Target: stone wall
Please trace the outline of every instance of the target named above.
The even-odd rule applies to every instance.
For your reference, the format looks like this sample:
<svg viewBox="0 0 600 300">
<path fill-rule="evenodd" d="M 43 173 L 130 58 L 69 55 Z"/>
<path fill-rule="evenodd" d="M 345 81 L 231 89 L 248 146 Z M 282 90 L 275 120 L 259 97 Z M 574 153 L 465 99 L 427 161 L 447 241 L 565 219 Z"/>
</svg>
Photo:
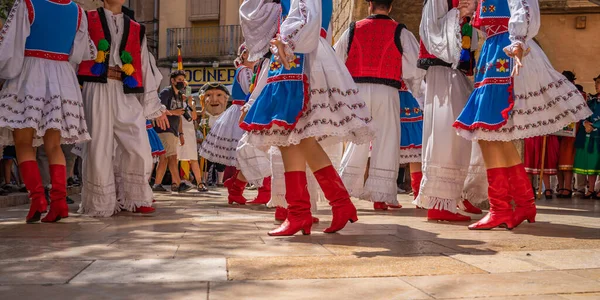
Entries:
<svg viewBox="0 0 600 300">
<path fill-rule="evenodd" d="M 334 7 L 334 11 L 331 22 L 332 31 L 334 42 L 337 41 L 349 25 L 352 18 L 354 4 L 353 1 L 343 0 L 333 0 Z"/>
<path fill-rule="evenodd" d="M 368 2 L 361 0 L 334 0 L 334 13 L 332 19 L 332 23 L 334 39 L 336 41 L 348 27 L 350 22 L 359 20 L 368 16 Z M 417 36 L 421 17 L 422 7 L 422 0 L 395 0 L 393 3 L 393 8 L 390 16 L 397 21 L 406 25 L 409 30 Z"/>
<path fill-rule="evenodd" d="M 593 78 L 600 74 L 600 42 L 597 41 L 600 34 L 600 14 L 552 14 L 548 15 L 542 15 L 542 25 L 536 39 L 548 57 L 555 69 L 559 71 L 568 70 L 573 71 L 576 75 L 578 79 L 576 82 L 584 86 L 585 91 L 589 93 L 595 93 Z M 576 19 L 579 16 L 585 16 L 587 20 L 585 29 L 575 29 Z"/>
</svg>

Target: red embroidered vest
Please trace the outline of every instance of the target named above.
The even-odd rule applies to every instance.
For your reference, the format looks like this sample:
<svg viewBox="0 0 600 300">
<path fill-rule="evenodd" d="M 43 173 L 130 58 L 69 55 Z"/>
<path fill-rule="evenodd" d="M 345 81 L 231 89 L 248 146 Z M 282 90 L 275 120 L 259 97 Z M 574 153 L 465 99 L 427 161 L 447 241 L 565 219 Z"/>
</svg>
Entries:
<svg viewBox="0 0 600 300">
<path fill-rule="evenodd" d="M 116 51 L 122 53 L 125 51 L 131 54 L 134 71 L 131 75 L 135 80 L 133 85 L 129 82 L 125 83 L 128 77 L 124 72 L 122 75 L 124 94 L 144 93 L 142 69 L 142 60 L 141 56 L 142 50 L 141 44 L 145 35 L 145 27 L 130 19 L 127 15 L 123 15 L 124 21 L 123 38 L 120 45 L 120 49 L 109 49 L 104 63 L 103 73 L 98 75 L 93 73 L 92 69 L 96 63 L 94 60 L 84 61 L 79 65 L 78 76 L 80 83 L 87 82 L 94 82 L 107 83 L 107 76 L 109 64 L 109 53 Z M 92 41 L 97 46 L 102 39 L 107 40 L 108 44 L 111 45 L 111 37 L 105 14 L 103 8 L 99 8 L 95 11 L 87 11 L 88 25 L 88 30 Z"/>
<path fill-rule="evenodd" d="M 350 25 L 349 34 L 348 57 L 346 63 L 348 69 L 356 83 L 371 83 L 387 85 L 398 89 L 401 88 L 402 74 L 402 49 L 400 41 L 400 32 L 405 26 L 384 15 L 374 15 Z"/>
<path fill-rule="evenodd" d="M 420 45 L 419 58 L 417 64 L 419 68 L 427 70 L 430 66 L 438 66 L 451 67 L 452 64 L 440 59 L 433 55 L 428 52 L 422 40 L 420 40 Z M 465 69 L 465 65 L 459 63 L 458 69 L 468 75 L 471 75 L 473 71 L 472 66 L 470 70 Z M 454 8 L 458 6 L 458 0 L 447 0 L 448 4 L 448 9 L 449 11 Z M 460 22 L 461 28 L 467 22 L 466 17 Z"/>
</svg>

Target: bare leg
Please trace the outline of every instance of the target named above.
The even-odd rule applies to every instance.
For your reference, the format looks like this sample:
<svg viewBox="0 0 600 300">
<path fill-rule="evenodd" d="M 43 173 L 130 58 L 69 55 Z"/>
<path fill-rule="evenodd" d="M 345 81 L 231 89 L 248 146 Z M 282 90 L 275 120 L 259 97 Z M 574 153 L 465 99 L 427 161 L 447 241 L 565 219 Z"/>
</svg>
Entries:
<svg viewBox="0 0 600 300">
<path fill-rule="evenodd" d="M 157 165 L 155 180 L 155 184 L 157 185 L 161 185 L 167 168 L 168 162 L 167 156 L 163 155 L 159 157 L 159 161 Z"/>
<path fill-rule="evenodd" d="M 595 191 L 595 185 L 597 177 L 597 175 L 589 175 L 587 176 L 588 182 L 588 193 L 586 193 L 586 196 L 593 194 Z"/>
<path fill-rule="evenodd" d="M 563 171 L 564 175 L 564 188 L 570 191 L 573 189 L 573 172 L 569 170 L 570 171 Z M 564 195 L 568 195 L 569 193 L 568 191 L 564 191 Z"/>
<path fill-rule="evenodd" d="M 3 166 L 4 174 L 5 184 L 9 184 L 11 183 L 12 171 L 11 173 L 12 165 L 12 160 L 7 159 L 2 161 L 3 162 Z"/>
<path fill-rule="evenodd" d="M 512 142 L 486 141 L 479 141 L 486 168 L 489 169 L 504 167 L 509 167 L 521 164 L 521 159 L 519 154 L 516 148 Z"/>
<path fill-rule="evenodd" d="M 564 189 L 565 187 L 565 173 L 568 171 L 565 171 L 559 170 L 557 174 L 558 184 L 558 191 L 559 189 L 560 193 L 561 194 L 563 194 L 563 191 L 560 191 L 560 190 Z"/>
<path fill-rule="evenodd" d="M 19 164 L 26 161 L 36 161 L 36 153 L 33 147 L 33 140 L 34 130 L 30 128 L 24 129 L 15 129 L 13 132 L 13 136 L 15 144 L 15 148 L 17 159 Z"/>
<path fill-rule="evenodd" d="M 172 183 L 176 184 L 178 186 L 180 185 L 181 181 L 179 174 L 178 162 L 177 155 L 172 156 L 168 157 L 168 167 L 171 174 L 172 179 Z"/>
<path fill-rule="evenodd" d="M 43 139 L 44 139 L 44 147 L 48 160 L 49 165 L 61 165 L 66 166 L 66 160 L 60 144 L 61 136 L 60 131 L 56 130 L 47 130 L 45 135 Z"/>
<path fill-rule="evenodd" d="M 192 172 L 197 181 L 197 185 L 201 185 L 202 183 L 202 174 L 200 170 L 199 162 L 197 160 L 193 160 L 189 162 L 191 167 Z"/>
<path fill-rule="evenodd" d="M 410 173 L 421 172 L 422 170 L 422 163 L 409 163 Z"/>
</svg>

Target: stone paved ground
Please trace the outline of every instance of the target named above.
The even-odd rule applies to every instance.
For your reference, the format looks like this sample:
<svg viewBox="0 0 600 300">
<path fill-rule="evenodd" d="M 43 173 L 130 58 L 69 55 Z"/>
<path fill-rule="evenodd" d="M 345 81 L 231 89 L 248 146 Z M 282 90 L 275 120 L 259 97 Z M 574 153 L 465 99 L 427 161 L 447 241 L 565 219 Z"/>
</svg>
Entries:
<svg viewBox="0 0 600 300">
<path fill-rule="evenodd" d="M 318 216 L 323 221 L 314 229 L 313 236 L 267 237 L 266 232 L 273 227 L 273 211 L 262 207 L 231 207 L 218 192 L 202 196 L 196 193 L 182 195 L 157 195 L 157 212 L 152 218 L 122 212 L 114 218 L 92 219 L 75 214 L 58 224 L 24 225 L 27 206 L 0 209 L 0 299 L 389 299 L 580 299 L 600 299 L 600 200 L 539 200 L 538 223 L 524 224 L 514 230 L 468 231 L 465 224 L 434 223 L 425 221 L 425 211 L 414 209 L 406 195 L 398 196 L 405 209 L 380 213 L 374 213 L 367 203 L 357 201 L 360 221 L 337 234 L 328 235 L 321 233 L 331 220 L 329 206 L 321 205 Z"/>
</svg>

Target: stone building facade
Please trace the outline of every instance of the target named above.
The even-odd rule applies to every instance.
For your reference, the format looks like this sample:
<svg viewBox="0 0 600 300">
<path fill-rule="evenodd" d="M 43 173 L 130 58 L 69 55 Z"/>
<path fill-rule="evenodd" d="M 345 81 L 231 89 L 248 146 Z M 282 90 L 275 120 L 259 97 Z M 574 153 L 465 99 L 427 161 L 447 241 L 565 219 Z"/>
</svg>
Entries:
<svg viewBox="0 0 600 300">
<path fill-rule="evenodd" d="M 582 84 L 586 92 L 595 92 L 592 79 L 600 73 L 600 39 L 600 1 L 574 0 L 540 0 L 540 6 L 542 13 L 542 25 L 538 34 L 536 40 L 544 50 L 554 67 L 559 71 L 568 70 L 575 72 L 578 78 L 577 83 Z M 336 41 L 348 27 L 349 23 L 366 17 L 368 13 L 368 2 L 363 0 L 334 0 L 334 18 L 332 23 L 334 37 Z M 419 0 L 394 0 L 391 16 L 399 22 L 404 23 L 418 38 L 418 32 L 423 2 Z"/>
</svg>

